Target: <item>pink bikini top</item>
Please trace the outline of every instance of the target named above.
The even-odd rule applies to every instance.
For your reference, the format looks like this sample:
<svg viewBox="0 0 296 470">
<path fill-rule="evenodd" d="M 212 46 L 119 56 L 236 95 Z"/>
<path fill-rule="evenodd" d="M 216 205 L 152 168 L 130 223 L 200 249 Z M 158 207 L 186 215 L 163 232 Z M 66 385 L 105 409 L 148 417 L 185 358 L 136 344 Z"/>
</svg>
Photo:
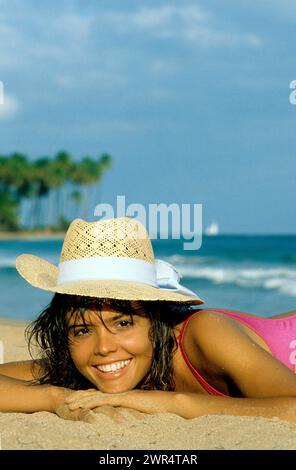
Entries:
<svg viewBox="0 0 296 470">
<path fill-rule="evenodd" d="M 286 317 L 274 319 L 251 316 L 227 310 L 217 309 L 207 309 L 207 311 L 212 311 L 216 313 L 220 313 L 237 320 L 251 329 L 264 340 L 273 355 L 293 371 L 296 372 L 296 313 Z M 202 386 L 209 394 L 221 396 L 227 396 L 213 387 L 212 387 L 198 372 L 191 363 L 184 349 L 184 336 L 187 325 L 191 318 L 203 310 L 198 310 L 186 319 L 182 327 L 179 339 L 180 351 L 186 363 L 193 374 Z"/>
</svg>

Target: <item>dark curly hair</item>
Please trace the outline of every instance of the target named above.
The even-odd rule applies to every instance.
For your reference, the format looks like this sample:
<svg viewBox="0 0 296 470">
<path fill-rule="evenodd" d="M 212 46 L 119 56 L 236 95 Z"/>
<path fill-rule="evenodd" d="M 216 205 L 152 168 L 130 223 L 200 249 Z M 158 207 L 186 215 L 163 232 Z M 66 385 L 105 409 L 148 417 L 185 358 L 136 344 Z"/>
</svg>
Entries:
<svg viewBox="0 0 296 470">
<path fill-rule="evenodd" d="M 30 353 L 33 359 L 37 346 L 38 352 L 36 362 L 40 367 L 34 383 L 49 384 L 70 388 L 75 390 L 92 388 L 93 386 L 77 369 L 72 359 L 69 348 L 68 329 L 68 320 L 79 313 L 84 321 L 84 313 L 86 309 L 93 308 L 100 316 L 103 306 L 107 305 L 113 309 L 130 315 L 132 320 L 134 315 L 146 316 L 150 321 L 149 338 L 153 348 L 153 356 L 150 370 L 147 375 L 137 387 L 141 389 L 174 390 L 175 385 L 173 379 L 172 360 L 177 344 L 173 328 L 190 314 L 192 310 L 191 305 L 162 301 L 127 301 L 112 299 L 102 299 L 64 294 L 55 294 L 51 302 L 27 328 L 26 333 Z"/>
</svg>

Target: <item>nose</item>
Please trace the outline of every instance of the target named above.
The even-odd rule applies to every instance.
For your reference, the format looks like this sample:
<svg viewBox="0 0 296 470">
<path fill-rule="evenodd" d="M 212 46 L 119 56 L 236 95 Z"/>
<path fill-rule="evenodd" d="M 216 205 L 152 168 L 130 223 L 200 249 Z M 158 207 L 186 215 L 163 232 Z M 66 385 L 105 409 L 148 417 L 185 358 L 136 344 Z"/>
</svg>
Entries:
<svg viewBox="0 0 296 470">
<path fill-rule="evenodd" d="M 107 355 L 114 352 L 118 349 L 117 339 L 116 335 L 110 331 L 104 326 L 100 325 L 96 330 L 94 350 L 94 355 L 109 356 Z"/>
</svg>

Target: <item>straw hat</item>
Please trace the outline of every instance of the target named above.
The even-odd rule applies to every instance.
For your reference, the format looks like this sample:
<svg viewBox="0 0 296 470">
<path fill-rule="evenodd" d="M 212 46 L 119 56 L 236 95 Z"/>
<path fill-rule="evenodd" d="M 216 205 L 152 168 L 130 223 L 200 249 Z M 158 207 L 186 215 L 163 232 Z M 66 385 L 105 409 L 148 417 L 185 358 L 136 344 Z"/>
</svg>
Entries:
<svg viewBox="0 0 296 470">
<path fill-rule="evenodd" d="M 200 304 L 204 302 L 193 292 L 179 284 L 180 275 L 172 265 L 164 261 L 155 259 L 151 243 L 147 233 L 143 225 L 135 219 L 124 217 L 91 222 L 78 219 L 74 220 L 69 227 L 65 237 L 58 266 L 32 254 L 21 254 L 16 261 L 16 267 L 21 276 L 32 285 L 43 290 L 60 293 L 101 298 L 109 298 L 127 300 L 153 300 L 172 301 L 190 304 Z"/>
</svg>

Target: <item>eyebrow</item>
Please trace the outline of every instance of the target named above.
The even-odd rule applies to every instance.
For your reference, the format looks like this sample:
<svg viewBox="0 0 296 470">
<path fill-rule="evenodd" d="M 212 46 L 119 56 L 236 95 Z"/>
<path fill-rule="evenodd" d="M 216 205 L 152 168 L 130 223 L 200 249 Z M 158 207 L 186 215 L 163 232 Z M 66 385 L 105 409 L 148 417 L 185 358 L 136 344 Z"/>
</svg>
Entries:
<svg viewBox="0 0 296 470">
<path fill-rule="evenodd" d="M 88 327 L 93 325 L 90 324 L 85 323 L 81 324 L 73 324 L 69 326 L 68 327 L 68 331 L 75 328 L 84 327 Z"/>
<path fill-rule="evenodd" d="M 106 323 L 114 321 L 119 319 L 124 316 L 130 316 L 130 314 L 128 313 L 120 313 L 116 314 L 105 322 L 104 320 L 103 323 Z M 78 324 L 76 323 L 73 324 L 68 326 L 68 330 L 75 328 L 84 327 L 94 326 L 92 325 L 94 324 L 85 322 L 85 323 Z"/>
</svg>

